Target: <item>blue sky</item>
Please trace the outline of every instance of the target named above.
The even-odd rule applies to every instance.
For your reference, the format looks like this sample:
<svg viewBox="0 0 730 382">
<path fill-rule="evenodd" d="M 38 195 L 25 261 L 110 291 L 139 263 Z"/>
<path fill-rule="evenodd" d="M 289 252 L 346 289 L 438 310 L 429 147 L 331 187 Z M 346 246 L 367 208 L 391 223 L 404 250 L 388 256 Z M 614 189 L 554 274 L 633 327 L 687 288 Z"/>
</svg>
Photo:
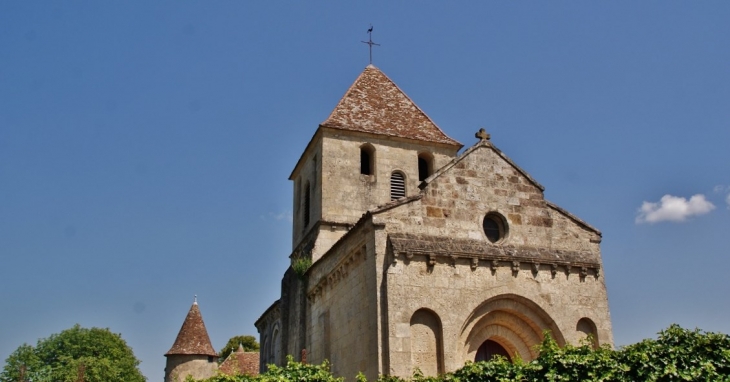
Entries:
<svg viewBox="0 0 730 382">
<path fill-rule="evenodd" d="M 120 331 L 142 362 L 142 371 L 152 382 L 163 379 L 164 354 L 171 346 L 196 293 L 215 348 L 219 350 L 232 335 L 257 333 L 252 323 L 276 299 L 291 247 L 291 189 L 288 176 L 310 137 L 368 62 L 366 28 L 374 25 L 374 63 L 393 80 L 450 136 L 470 147 L 475 131 L 484 126 L 497 146 L 546 187 L 546 197 L 603 231 L 602 251 L 616 345 L 629 344 L 651 336 L 672 323 L 730 334 L 730 251 L 730 2 L 573 2 L 333 2 L 141 2 L 4 2 L 0 3 L 0 285 L 3 310 L 0 316 L 0 358 L 4 360 L 16 347 L 78 324 Z"/>
</svg>

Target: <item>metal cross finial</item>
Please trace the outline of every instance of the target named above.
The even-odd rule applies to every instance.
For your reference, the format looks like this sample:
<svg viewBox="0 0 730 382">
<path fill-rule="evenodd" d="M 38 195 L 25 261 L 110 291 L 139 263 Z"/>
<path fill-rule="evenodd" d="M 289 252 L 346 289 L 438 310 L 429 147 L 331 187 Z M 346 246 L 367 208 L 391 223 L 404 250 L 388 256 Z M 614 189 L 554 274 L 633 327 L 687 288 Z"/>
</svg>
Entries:
<svg viewBox="0 0 730 382">
<path fill-rule="evenodd" d="M 475 137 L 480 139 L 480 141 L 483 140 L 490 140 L 490 134 L 487 133 L 484 128 L 480 128 L 480 129 L 475 135 Z"/>
<path fill-rule="evenodd" d="M 197 294 L 195 294 L 194 297 L 194 304 L 197 304 Z"/>
<path fill-rule="evenodd" d="M 367 41 L 361 41 L 361 42 L 369 45 L 369 52 L 370 64 L 372 64 L 372 49 L 373 45 L 378 46 L 380 46 L 380 44 L 374 43 L 372 40 L 372 35 L 373 27 L 371 23 L 370 27 L 367 32 L 369 36 L 369 40 Z"/>
</svg>

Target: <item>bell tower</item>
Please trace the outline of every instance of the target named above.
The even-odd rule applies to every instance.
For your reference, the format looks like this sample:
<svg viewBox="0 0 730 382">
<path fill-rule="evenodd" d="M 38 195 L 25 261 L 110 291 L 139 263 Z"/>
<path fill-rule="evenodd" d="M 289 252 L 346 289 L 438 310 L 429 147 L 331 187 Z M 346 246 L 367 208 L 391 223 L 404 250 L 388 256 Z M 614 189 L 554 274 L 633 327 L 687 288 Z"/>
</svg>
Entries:
<svg viewBox="0 0 730 382">
<path fill-rule="evenodd" d="M 369 64 L 351 86 L 325 121 L 320 124 L 289 177 L 294 182 L 293 203 L 293 248 L 296 256 L 311 256 L 314 262 L 346 233 L 367 211 L 418 194 L 418 185 L 434 171 L 453 159 L 462 145 L 448 136 L 389 78 L 375 66 Z"/>
</svg>

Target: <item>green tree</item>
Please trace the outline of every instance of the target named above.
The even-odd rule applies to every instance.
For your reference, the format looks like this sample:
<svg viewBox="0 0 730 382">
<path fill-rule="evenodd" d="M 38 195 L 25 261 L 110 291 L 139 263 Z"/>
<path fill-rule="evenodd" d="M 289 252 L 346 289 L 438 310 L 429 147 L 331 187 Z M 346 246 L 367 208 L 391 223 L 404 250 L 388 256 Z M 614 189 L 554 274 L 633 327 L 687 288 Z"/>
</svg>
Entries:
<svg viewBox="0 0 730 382">
<path fill-rule="evenodd" d="M 223 362 L 231 353 L 237 350 L 239 346 L 243 346 L 244 350 L 250 352 L 258 352 L 260 348 L 259 344 L 254 336 L 248 335 L 239 335 L 233 337 L 229 339 L 226 345 L 220 350 L 219 355 L 219 362 Z"/>
<path fill-rule="evenodd" d="M 35 347 L 24 343 L 9 356 L 0 376 L 0 382 L 16 382 L 21 380 L 37 382 L 76 382 L 79 370 L 83 368 L 84 382 L 143 382 L 147 380 L 137 368 L 140 362 L 120 335 L 111 332 L 107 329 L 93 328 L 82 328 L 78 325 L 44 339 L 40 339 Z"/>
</svg>

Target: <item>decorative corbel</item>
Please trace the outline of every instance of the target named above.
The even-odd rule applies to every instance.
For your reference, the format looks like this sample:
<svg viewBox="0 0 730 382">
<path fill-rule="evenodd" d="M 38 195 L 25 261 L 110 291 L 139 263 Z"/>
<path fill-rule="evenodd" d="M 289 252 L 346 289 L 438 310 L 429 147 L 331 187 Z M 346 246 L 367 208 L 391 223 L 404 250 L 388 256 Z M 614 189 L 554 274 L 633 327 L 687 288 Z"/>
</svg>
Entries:
<svg viewBox="0 0 730 382">
<path fill-rule="evenodd" d="M 435 260 L 435 256 L 429 254 L 428 256 L 427 254 L 427 262 L 428 266 L 434 266 L 436 261 Z"/>
<path fill-rule="evenodd" d="M 512 271 L 514 276 L 516 276 L 518 273 L 520 269 L 520 262 L 518 261 L 514 261 L 513 260 L 511 269 Z"/>
<path fill-rule="evenodd" d="M 597 280 L 598 279 L 600 275 L 600 266 L 598 266 L 594 268 L 595 272 L 595 276 Z"/>
<path fill-rule="evenodd" d="M 538 262 L 536 262 L 531 264 L 532 266 L 532 271 L 535 276 L 539 273 L 540 263 Z"/>
<path fill-rule="evenodd" d="M 471 269 L 475 271 L 478 266 L 478 258 L 474 257 L 475 258 L 471 258 Z"/>
<path fill-rule="evenodd" d="M 588 268 L 586 267 L 581 267 L 580 272 L 580 276 L 581 278 L 585 278 L 588 274 Z"/>
<path fill-rule="evenodd" d="M 555 263 L 554 263 L 550 265 L 551 267 L 551 273 L 552 277 L 555 277 L 557 273 L 558 269 L 558 265 Z"/>
<path fill-rule="evenodd" d="M 496 272 L 497 268 L 499 264 L 499 261 L 497 260 L 492 260 L 490 264 L 491 271 Z"/>
<path fill-rule="evenodd" d="M 566 264 L 565 266 L 565 270 L 566 276 L 569 276 L 571 273 L 571 266 L 570 264 Z"/>
</svg>

